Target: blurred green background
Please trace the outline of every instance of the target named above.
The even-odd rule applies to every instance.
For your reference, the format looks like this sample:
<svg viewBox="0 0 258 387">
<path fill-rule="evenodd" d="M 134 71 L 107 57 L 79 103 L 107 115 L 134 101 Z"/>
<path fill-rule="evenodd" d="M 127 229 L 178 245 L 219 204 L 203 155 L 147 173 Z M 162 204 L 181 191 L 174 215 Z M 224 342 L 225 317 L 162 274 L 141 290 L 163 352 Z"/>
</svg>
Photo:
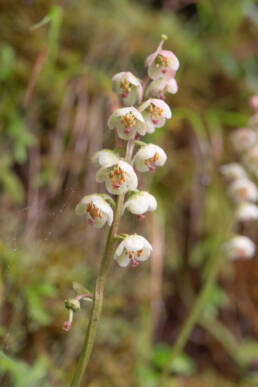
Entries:
<svg viewBox="0 0 258 387">
<path fill-rule="evenodd" d="M 258 15 L 257 2 L 250 0 L 144 0 L 68 0 L 52 2 L 45 0 L 0 0 L 0 209 L 0 342 L 0 386 L 29 387 L 68 386 L 80 351 L 89 313 L 88 304 L 77 313 L 70 333 L 62 331 L 62 323 L 68 318 L 63 302 L 65 298 L 74 296 L 73 281 L 79 282 L 88 288 L 93 288 L 107 230 L 91 230 L 85 219 L 76 217 L 73 209 L 83 194 L 101 190 L 95 181 L 95 169 L 90 163 L 91 155 L 102 147 L 113 147 L 113 138 L 105 123 L 112 109 L 111 77 L 118 71 L 131 71 L 143 79 L 145 57 L 156 49 L 161 33 L 168 34 L 166 48 L 174 51 L 181 63 L 177 76 L 179 93 L 167 99 L 173 111 L 173 119 L 147 139 L 164 147 L 169 156 L 166 166 L 152 176 L 142 178 L 141 187 L 148 188 L 158 198 L 159 210 L 140 224 L 130 215 L 126 214 L 121 228 L 123 232 L 137 232 L 147 237 L 154 246 L 153 259 L 135 269 L 122 269 L 113 263 L 106 289 L 104 307 L 95 347 L 83 385 L 94 387 L 154 387 L 170 352 L 171 347 L 199 289 L 210 257 L 218 251 L 218 238 L 232 235 L 228 225 L 233 216 L 233 210 L 218 172 L 219 165 L 235 158 L 228 140 L 230 130 L 246 124 L 251 113 L 247 99 L 257 91 L 257 49 Z M 209 300 L 199 322 L 193 330 L 184 353 L 173 362 L 170 386 L 176 387 L 258 386 L 258 269 L 257 258 L 249 262 L 223 263 L 218 283 L 210 292 Z M 258 242 L 257 226 L 248 226 L 246 233 Z"/>
</svg>

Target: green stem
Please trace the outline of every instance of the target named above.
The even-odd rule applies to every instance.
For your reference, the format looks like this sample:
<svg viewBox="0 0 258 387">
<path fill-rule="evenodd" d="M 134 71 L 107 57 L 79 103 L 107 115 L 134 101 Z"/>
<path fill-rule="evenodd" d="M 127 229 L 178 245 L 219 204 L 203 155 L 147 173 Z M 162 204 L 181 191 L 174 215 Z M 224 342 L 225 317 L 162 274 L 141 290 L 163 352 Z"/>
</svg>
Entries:
<svg viewBox="0 0 258 387">
<path fill-rule="evenodd" d="M 105 282 L 115 249 L 116 235 L 117 235 L 121 216 L 123 211 L 123 206 L 125 194 L 117 196 L 117 200 L 113 223 L 108 234 L 103 255 L 99 272 L 97 276 L 93 301 L 90 317 L 84 342 L 81 354 L 79 360 L 72 382 L 71 387 L 79 387 L 81 383 L 83 376 L 89 361 L 95 340 L 99 320 L 101 315 Z M 134 145 L 134 139 L 130 139 L 127 144 L 125 159 L 127 162 L 131 162 Z"/>
<path fill-rule="evenodd" d="M 220 259 L 220 255 L 214 256 L 212 261 L 209 266 L 209 270 L 207 274 L 206 280 L 193 306 L 191 311 L 182 328 L 178 336 L 173 348 L 168 362 L 162 373 L 159 384 L 159 387 L 163 386 L 169 374 L 173 360 L 182 352 L 184 348 L 194 326 L 199 318 L 206 301 L 208 295 L 210 290 L 214 284 L 216 280 L 217 274 L 219 270 Z"/>
<path fill-rule="evenodd" d="M 88 326 L 84 342 L 83 347 L 79 360 L 72 382 L 71 387 L 79 387 L 80 385 L 89 360 L 93 347 L 95 340 L 97 328 L 101 313 L 102 309 L 104 289 L 105 282 L 106 278 L 114 252 L 115 246 L 115 242 L 114 237 L 117 233 L 122 212 L 124 199 L 124 195 L 119 195 L 117 198 L 117 205 L 116 209 L 113 223 L 108 234 L 106 243 L 103 255 L 99 272 L 97 277 L 92 308 Z"/>
</svg>

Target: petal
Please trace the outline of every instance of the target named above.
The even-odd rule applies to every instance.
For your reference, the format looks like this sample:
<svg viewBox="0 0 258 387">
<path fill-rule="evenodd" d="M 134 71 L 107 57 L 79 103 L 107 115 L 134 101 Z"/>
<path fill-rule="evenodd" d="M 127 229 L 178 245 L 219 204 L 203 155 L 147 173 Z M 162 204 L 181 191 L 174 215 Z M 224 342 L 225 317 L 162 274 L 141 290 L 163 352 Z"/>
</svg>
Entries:
<svg viewBox="0 0 258 387">
<path fill-rule="evenodd" d="M 176 94 L 178 91 L 178 86 L 177 81 L 173 78 L 171 79 L 170 79 L 167 86 L 168 86 L 167 88 L 167 92 L 171 94 Z"/>
<path fill-rule="evenodd" d="M 106 178 L 109 171 L 108 171 L 107 167 L 103 167 L 99 169 L 96 174 L 96 181 L 99 183 L 104 182 Z"/>
<path fill-rule="evenodd" d="M 119 156 L 114 152 L 108 149 L 102 149 L 94 154 L 92 158 L 92 162 L 96 165 L 100 166 L 101 167 L 108 165 L 111 163 L 116 162 L 118 159 L 119 161 Z"/>
<path fill-rule="evenodd" d="M 121 254 L 123 255 L 117 256 L 115 254 L 114 258 L 121 267 L 127 267 L 130 262 L 129 256 L 125 253 Z"/>
<path fill-rule="evenodd" d="M 162 109 L 163 111 L 163 116 L 168 119 L 169 119 L 173 116 L 172 115 L 169 105 L 167 103 L 160 99 L 152 99 L 152 103 L 156 106 Z"/>
<path fill-rule="evenodd" d="M 115 252 L 115 255 L 120 256 L 122 255 L 120 254 L 122 254 L 125 247 L 125 243 L 124 240 L 121 242 L 120 242 Z"/>
</svg>

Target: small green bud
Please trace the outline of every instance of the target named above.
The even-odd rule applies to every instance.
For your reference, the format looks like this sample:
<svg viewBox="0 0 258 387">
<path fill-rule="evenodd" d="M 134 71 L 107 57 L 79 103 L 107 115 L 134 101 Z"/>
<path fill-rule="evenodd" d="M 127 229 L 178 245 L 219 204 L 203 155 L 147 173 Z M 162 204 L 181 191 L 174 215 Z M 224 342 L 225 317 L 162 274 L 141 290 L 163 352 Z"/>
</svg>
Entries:
<svg viewBox="0 0 258 387">
<path fill-rule="evenodd" d="M 80 309 L 80 301 L 73 298 L 71 299 L 66 299 L 64 302 L 65 306 L 68 310 L 70 309 L 74 312 L 75 312 Z"/>
<path fill-rule="evenodd" d="M 168 40 L 168 38 L 166 34 L 162 34 L 161 37 L 161 39 L 165 41 L 166 40 Z"/>
</svg>

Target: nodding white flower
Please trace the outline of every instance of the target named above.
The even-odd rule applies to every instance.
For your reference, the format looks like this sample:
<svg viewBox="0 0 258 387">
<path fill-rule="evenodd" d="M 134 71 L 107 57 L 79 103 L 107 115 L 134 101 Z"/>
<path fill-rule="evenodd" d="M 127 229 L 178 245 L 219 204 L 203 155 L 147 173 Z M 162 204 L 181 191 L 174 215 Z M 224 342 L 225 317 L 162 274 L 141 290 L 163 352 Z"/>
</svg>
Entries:
<svg viewBox="0 0 258 387">
<path fill-rule="evenodd" d="M 258 112 L 254 114 L 250 119 L 248 123 L 248 124 L 252 129 L 257 130 L 258 130 Z"/>
<path fill-rule="evenodd" d="M 258 176 L 258 144 L 257 144 L 247 152 L 245 156 L 244 161 L 247 167 L 257 176 Z"/>
<path fill-rule="evenodd" d="M 86 214 L 88 218 L 88 223 L 96 228 L 102 228 L 106 223 L 111 226 L 113 219 L 113 211 L 111 206 L 98 194 L 85 195 L 77 205 L 75 209 L 76 214 L 80 216 Z"/>
<path fill-rule="evenodd" d="M 242 179 L 237 180 L 230 184 L 229 189 L 229 193 L 233 200 L 237 202 L 249 201 L 254 202 L 258 200 L 258 190 L 256 184 L 251 181 L 247 179 L 244 178 Z"/>
<path fill-rule="evenodd" d="M 254 204 L 246 202 L 242 203 L 241 203 L 236 212 L 236 218 L 238 221 L 242 221 L 257 220 L 258 218 L 258 206 Z"/>
<path fill-rule="evenodd" d="M 254 96 L 250 97 L 249 101 L 249 105 L 255 110 L 258 110 L 258 95 L 252 95 Z"/>
<path fill-rule="evenodd" d="M 178 59 L 172 51 L 164 50 L 158 50 L 152 54 L 147 57 L 146 61 L 146 65 L 148 68 L 148 74 L 151 79 L 155 80 L 161 78 L 171 78 L 179 68 L 179 63 Z"/>
<path fill-rule="evenodd" d="M 145 93 L 147 97 L 154 97 L 159 98 L 163 100 L 165 99 L 165 93 L 176 94 L 178 90 L 178 85 L 176 79 L 172 77 L 171 79 L 167 80 L 168 79 L 163 79 L 161 78 L 151 82 L 147 88 Z"/>
<path fill-rule="evenodd" d="M 228 257 L 229 258 L 233 260 L 238 259 L 249 259 L 253 257 L 255 253 L 256 249 L 254 242 L 249 238 L 245 236 L 239 235 L 237 235 L 224 245 L 225 247 L 225 251 Z"/>
<path fill-rule="evenodd" d="M 100 167 L 106 166 L 119 160 L 119 155 L 113 151 L 112 151 L 108 149 L 102 149 L 94 154 L 92 158 L 92 162 L 96 165 Z"/>
<path fill-rule="evenodd" d="M 221 166 L 220 170 L 223 175 L 227 181 L 234 181 L 240 179 L 247 178 L 247 175 L 243 167 L 238 163 L 232 163 L 228 164 Z"/>
<path fill-rule="evenodd" d="M 139 107 L 139 109 L 143 116 L 146 123 L 148 133 L 152 133 L 154 132 L 156 127 L 159 128 L 165 125 L 166 119 L 171 119 L 172 115 L 170 108 L 163 100 L 159 99 L 152 98 L 142 103 Z"/>
<path fill-rule="evenodd" d="M 231 134 L 231 138 L 232 144 L 237 151 L 240 152 L 244 151 L 248 149 L 254 145 L 257 140 L 257 134 L 252 129 L 248 128 L 241 128 L 236 130 Z"/>
<path fill-rule="evenodd" d="M 138 182 L 137 176 L 132 166 L 128 163 L 122 160 L 113 163 L 100 169 L 97 173 L 96 178 L 97 182 L 101 182 L 105 181 L 106 188 L 108 192 L 112 194 L 119 195 L 135 189 L 137 188 Z"/>
<path fill-rule="evenodd" d="M 141 97 L 143 92 L 143 89 L 140 80 L 134 76 L 131 72 L 121 72 L 117 74 L 112 78 L 112 85 L 113 91 L 117 93 L 125 106 L 131 106 L 135 104 Z"/>
<path fill-rule="evenodd" d="M 127 209 L 133 214 L 138 215 L 140 220 L 142 218 L 143 214 L 144 214 L 148 211 L 155 211 L 157 207 L 157 202 L 155 197 L 148 192 L 146 191 L 139 191 L 130 195 L 129 199 L 125 202 L 124 206 L 124 210 Z"/>
<path fill-rule="evenodd" d="M 162 148 L 156 145 L 152 144 L 146 144 L 139 149 L 135 156 L 134 160 L 136 169 L 141 172 L 155 171 L 156 167 L 158 166 L 162 166 L 166 163 L 167 158 L 166 154 Z"/>
<path fill-rule="evenodd" d="M 133 107 L 126 107 L 122 108 L 116 110 L 110 117 L 108 121 L 108 127 L 111 129 L 116 129 L 120 138 L 127 140 L 132 139 L 138 132 L 141 136 L 146 134 L 146 125 L 143 117 L 137 109 Z"/>
<path fill-rule="evenodd" d="M 152 251 L 152 247 L 148 241 L 143 237 L 139 235 L 135 234 L 126 237 L 118 246 L 115 252 L 114 258 L 118 263 L 122 267 L 126 267 L 131 262 L 132 266 L 135 267 L 139 264 L 139 261 L 144 261 L 148 259 Z"/>
</svg>

